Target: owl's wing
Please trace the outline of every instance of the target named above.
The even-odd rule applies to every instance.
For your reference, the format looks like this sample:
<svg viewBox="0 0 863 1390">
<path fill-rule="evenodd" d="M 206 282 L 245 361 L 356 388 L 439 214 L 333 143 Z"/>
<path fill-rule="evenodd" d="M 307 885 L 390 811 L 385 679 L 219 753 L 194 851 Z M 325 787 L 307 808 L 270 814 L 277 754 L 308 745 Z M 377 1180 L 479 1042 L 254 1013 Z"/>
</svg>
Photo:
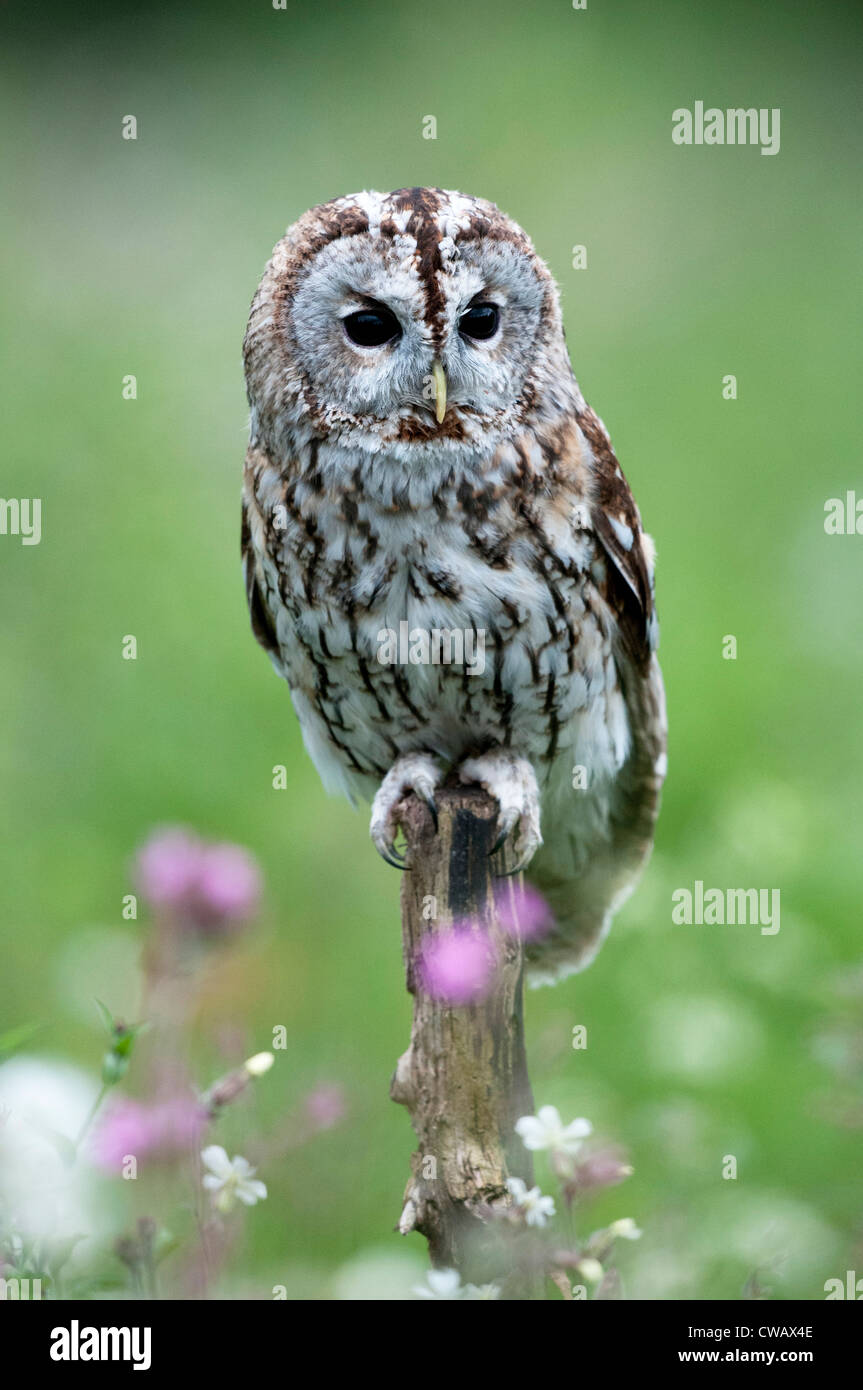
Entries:
<svg viewBox="0 0 863 1390">
<path fill-rule="evenodd" d="M 553 766 L 543 800 L 543 846 L 534 859 L 527 874 L 546 897 L 556 917 L 554 930 L 527 950 L 531 982 L 551 982 L 583 968 L 593 959 L 610 925 L 613 914 L 631 892 L 650 851 L 665 770 L 666 720 L 662 677 L 656 657 L 657 629 L 653 597 L 653 545 L 642 531 L 639 513 L 601 422 L 588 407 L 578 417 L 578 425 L 594 456 L 591 471 L 594 490 L 587 521 L 604 562 L 595 567 L 593 583 L 609 614 L 616 671 L 625 706 L 630 736 L 629 751 L 614 780 L 583 791 L 572 789 L 570 757 L 562 758 Z"/>
<path fill-rule="evenodd" d="M 590 510 L 590 524 L 611 567 L 602 588 L 603 597 L 616 615 L 620 638 L 629 656 L 639 667 L 648 661 L 657 644 L 657 627 L 654 602 L 653 563 L 653 543 L 643 531 L 639 512 L 601 421 L 587 406 L 577 418 L 579 426 L 590 446 L 594 461 L 593 475 L 596 491 Z"/>
<path fill-rule="evenodd" d="M 257 502 L 254 488 L 255 466 L 259 459 L 259 452 L 250 446 L 247 456 L 242 505 L 241 540 L 241 555 L 247 600 L 253 633 L 260 644 L 274 660 L 279 660 L 280 653 L 273 617 L 265 598 L 263 577 L 257 554 L 262 549 L 262 539 L 259 533 L 257 547 L 254 541 L 252 530 L 253 526 L 261 533 L 265 524 Z"/>
</svg>

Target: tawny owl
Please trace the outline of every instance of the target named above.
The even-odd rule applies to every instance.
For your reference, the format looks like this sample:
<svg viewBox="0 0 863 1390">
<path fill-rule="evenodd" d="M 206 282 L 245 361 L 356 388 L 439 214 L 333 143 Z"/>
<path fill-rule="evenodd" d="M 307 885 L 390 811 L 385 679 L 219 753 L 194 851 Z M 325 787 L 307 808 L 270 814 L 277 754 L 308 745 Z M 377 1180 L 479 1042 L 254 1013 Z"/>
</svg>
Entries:
<svg viewBox="0 0 863 1390">
<path fill-rule="evenodd" d="M 344 196 L 305 213 L 276 246 L 253 302 L 243 349 L 252 428 L 245 470 L 242 547 L 252 628 L 289 686 L 307 749 L 327 788 L 372 801 L 371 835 L 379 851 L 393 863 L 398 801 L 411 787 L 433 807 L 435 788 L 448 774 L 483 786 L 498 800 L 500 841 L 513 834 L 518 854 L 555 913 L 555 929 L 529 950 L 533 982 L 556 979 L 588 964 L 650 850 L 665 766 L 665 717 L 653 602 L 653 548 L 601 421 L 585 403 L 568 360 L 556 287 L 526 234 L 489 202 L 437 188 Z"/>
</svg>

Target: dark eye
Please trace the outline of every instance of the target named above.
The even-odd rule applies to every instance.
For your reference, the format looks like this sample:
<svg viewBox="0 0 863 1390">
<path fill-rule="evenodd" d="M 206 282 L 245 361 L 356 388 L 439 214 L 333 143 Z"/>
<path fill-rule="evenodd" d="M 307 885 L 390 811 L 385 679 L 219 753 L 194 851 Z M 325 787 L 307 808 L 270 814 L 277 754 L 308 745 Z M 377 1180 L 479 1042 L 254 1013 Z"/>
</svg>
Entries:
<svg viewBox="0 0 863 1390">
<path fill-rule="evenodd" d="M 499 322 L 499 309 L 495 304 L 473 304 L 459 320 L 459 328 L 462 333 L 477 340 L 487 340 L 494 336 L 497 330 Z"/>
<path fill-rule="evenodd" d="M 368 308 L 351 314 L 343 319 L 344 328 L 350 340 L 359 346 L 374 347 L 382 345 L 400 335 L 399 323 L 391 312 L 382 308 Z"/>
</svg>

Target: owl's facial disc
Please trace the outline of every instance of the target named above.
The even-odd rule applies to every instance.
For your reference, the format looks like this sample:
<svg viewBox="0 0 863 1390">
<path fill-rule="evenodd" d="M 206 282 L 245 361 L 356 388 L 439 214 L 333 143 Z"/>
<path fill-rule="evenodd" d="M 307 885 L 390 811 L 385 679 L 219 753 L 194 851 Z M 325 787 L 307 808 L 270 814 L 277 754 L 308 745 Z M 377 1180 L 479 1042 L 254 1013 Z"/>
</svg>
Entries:
<svg viewBox="0 0 863 1390">
<path fill-rule="evenodd" d="M 479 439 L 489 444 L 519 414 L 535 361 L 546 313 L 550 279 L 523 235 L 464 235 L 438 220 L 408 227 L 405 211 L 405 229 L 382 230 L 382 225 L 326 242 L 306 263 L 286 304 L 286 325 L 315 415 L 329 433 L 374 449 L 392 440 L 415 438 Z"/>
<path fill-rule="evenodd" d="M 416 275 L 390 242 L 379 243 L 364 235 L 327 244 L 317 255 L 299 283 L 289 310 L 289 325 L 296 344 L 296 356 L 318 402 L 341 428 L 389 419 L 408 408 L 429 413 L 429 401 L 423 397 L 423 383 L 430 373 L 434 352 L 422 314 L 422 293 Z"/>
</svg>

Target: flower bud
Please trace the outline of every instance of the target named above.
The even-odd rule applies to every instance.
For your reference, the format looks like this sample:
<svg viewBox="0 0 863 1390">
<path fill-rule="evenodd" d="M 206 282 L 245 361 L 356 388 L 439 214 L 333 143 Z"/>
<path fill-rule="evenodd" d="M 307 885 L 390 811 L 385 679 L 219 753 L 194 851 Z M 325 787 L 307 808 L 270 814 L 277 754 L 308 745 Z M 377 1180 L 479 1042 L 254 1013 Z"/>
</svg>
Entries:
<svg viewBox="0 0 863 1390">
<path fill-rule="evenodd" d="M 272 1052 L 265 1051 L 254 1055 L 248 1059 L 244 1064 L 244 1068 L 250 1077 L 260 1077 L 270 1070 L 275 1060 Z"/>
</svg>

